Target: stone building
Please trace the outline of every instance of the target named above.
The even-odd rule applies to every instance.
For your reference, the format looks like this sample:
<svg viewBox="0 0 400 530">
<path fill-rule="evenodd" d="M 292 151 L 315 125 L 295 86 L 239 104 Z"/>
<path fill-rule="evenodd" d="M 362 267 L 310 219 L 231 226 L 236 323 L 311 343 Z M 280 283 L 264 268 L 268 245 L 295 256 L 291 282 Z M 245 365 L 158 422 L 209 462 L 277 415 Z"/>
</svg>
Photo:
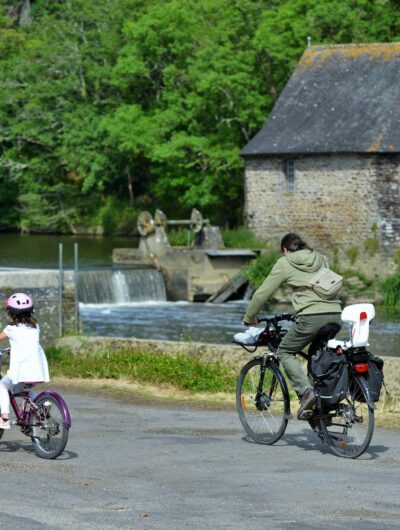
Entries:
<svg viewBox="0 0 400 530">
<path fill-rule="evenodd" d="M 248 226 L 253 232 L 266 240 L 277 240 L 289 231 L 298 231 L 314 246 L 341 254 L 343 259 L 359 256 L 361 262 L 383 260 L 389 270 L 400 242 L 400 43 L 386 44 L 357 44 L 308 47 L 275 105 L 270 116 L 263 127 L 241 152 L 245 160 L 245 209 Z"/>
</svg>

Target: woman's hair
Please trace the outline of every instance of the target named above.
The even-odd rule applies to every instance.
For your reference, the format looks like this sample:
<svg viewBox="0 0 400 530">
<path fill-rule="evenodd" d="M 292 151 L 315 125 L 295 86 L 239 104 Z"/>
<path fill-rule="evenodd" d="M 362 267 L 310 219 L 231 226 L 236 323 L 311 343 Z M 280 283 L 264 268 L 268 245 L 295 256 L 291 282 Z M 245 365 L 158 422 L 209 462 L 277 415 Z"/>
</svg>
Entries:
<svg viewBox="0 0 400 530">
<path fill-rule="evenodd" d="M 298 234 L 294 233 L 288 233 L 282 238 L 281 243 L 281 252 L 285 247 L 289 251 L 294 252 L 300 250 L 307 249 L 312 250 L 307 244 Z"/>
<path fill-rule="evenodd" d="M 23 324 L 33 328 L 37 328 L 37 322 L 35 318 L 33 316 L 31 312 L 27 311 L 22 312 L 18 314 L 12 313 L 14 312 L 9 311 L 8 313 L 11 319 L 10 325 L 14 325 Z"/>
</svg>

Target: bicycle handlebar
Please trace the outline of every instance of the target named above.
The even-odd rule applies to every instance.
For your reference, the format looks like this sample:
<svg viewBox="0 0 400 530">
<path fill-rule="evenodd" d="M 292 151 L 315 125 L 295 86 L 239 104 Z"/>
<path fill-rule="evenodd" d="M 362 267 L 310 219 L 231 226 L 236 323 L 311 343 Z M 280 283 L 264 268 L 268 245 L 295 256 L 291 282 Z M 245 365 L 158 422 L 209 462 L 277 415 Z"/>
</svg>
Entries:
<svg viewBox="0 0 400 530">
<path fill-rule="evenodd" d="M 261 317 L 257 318 L 258 322 L 277 323 L 281 321 L 295 321 L 295 315 L 292 315 L 288 313 L 281 313 L 283 314 L 279 314 L 272 316 L 274 317 Z"/>
</svg>

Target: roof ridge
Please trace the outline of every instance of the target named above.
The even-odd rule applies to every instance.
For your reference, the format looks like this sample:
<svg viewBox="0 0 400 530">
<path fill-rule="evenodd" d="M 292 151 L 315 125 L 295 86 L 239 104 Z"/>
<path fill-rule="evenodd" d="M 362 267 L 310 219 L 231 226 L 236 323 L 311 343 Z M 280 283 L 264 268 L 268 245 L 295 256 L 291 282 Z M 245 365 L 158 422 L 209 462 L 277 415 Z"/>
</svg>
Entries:
<svg viewBox="0 0 400 530">
<path fill-rule="evenodd" d="M 361 47 L 367 47 L 365 46 L 371 47 L 394 46 L 400 46 L 400 40 L 395 42 L 373 43 L 356 43 L 334 44 L 312 44 L 305 49 L 320 48 L 318 49 L 325 48 L 330 49 L 334 48 L 338 48 Z"/>
</svg>

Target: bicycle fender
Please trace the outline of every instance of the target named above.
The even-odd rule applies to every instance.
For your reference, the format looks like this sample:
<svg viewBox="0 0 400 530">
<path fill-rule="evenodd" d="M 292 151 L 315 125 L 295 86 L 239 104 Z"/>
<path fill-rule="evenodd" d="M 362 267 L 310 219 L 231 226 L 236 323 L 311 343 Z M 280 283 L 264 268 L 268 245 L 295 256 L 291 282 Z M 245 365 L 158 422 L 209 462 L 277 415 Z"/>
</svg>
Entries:
<svg viewBox="0 0 400 530">
<path fill-rule="evenodd" d="M 35 402 L 39 399 L 49 396 L 56 400 L 59 404 L 62 410 L 63 415 L 65 423 L 68 429 L 70 429 L 72 424 L 70 414 L 67 405 L 65 401 L 60 394 L 57 393 L 52 391 L 47 391 L 45 390 L 37 395 L 34 399 L 33 401 Z"/>
<path fill-rule="evenodd" d="M 365 379 L 362 375 L 353 375 L 354 379 L 357 379 L 360 384 L 363 388 L 366 394 L 367 398 L 367 403 L 369 407 L 373 410 L 376 409 L 376 405 L 370 395 L 368 386 Z"/>
</svg>

